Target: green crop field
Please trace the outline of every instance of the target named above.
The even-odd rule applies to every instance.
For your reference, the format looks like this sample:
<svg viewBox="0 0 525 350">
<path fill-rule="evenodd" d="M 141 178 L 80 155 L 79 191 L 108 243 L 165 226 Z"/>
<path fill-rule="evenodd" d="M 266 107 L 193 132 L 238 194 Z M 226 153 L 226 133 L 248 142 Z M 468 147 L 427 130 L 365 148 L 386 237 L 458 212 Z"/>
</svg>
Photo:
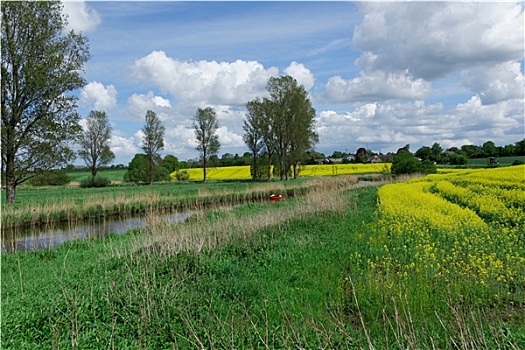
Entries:
<svg viewBox="0 0 525 350">
<path fill-rule="evenodd" d="M 305 195 L 274 203 L 268 201 L 239 205 L 227 210 L 208 210 L 183 223 L 171 225 L 152 218 L 147 228 L 104 238 L 68 242 L 58 248 L 28 253 L 2 254 L 2 349 L 80 348 L 159 349 L 305 348 L 311 349 L 525 349 L 525 255 L 524 166 L 505 168 L 456 170 L 378 187 L 355 188 L 355 183 L 342 176 L 316 178 Z M 206 188 L 207 194 L 220 193 L 213 188 L 223 183 L 212 183 Z"/>
<path fill-rule="evenodd" d="M 498 162 L 500 166 L 508 166 L 513 164 L 513 162 L 517 160 L 525 163 L 525 156 L 515 156 L 511 157 L 497 157 Z M 470 167 L 482 167 L 487 166 L 487 158 L 470 158 L 472 159 L 468 159 L 468 161 L 467 165 Z"/>
</svg>

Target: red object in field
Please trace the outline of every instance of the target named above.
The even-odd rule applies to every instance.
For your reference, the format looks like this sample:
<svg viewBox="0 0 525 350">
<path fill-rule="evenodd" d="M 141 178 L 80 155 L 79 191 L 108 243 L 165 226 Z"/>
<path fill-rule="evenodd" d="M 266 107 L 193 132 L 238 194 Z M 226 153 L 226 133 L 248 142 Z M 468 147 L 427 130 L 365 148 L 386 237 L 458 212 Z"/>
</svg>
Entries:
<svg viewBox="0 0 525 350">
<path fill-rule="evenodd" d="M 270 197 L 271 201 L 280 201 L 282 199 L 282 195 L 280 195 L 272 194 Z"/>
</svg>

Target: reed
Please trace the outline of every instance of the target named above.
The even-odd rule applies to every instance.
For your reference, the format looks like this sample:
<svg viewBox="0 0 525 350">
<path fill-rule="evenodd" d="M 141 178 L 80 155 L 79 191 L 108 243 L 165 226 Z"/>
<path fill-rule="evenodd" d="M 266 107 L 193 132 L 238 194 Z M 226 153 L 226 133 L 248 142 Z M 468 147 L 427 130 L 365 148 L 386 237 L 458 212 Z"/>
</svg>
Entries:
<svg viewBox="0 0 525 350">
<path fill-rule="evenodd" d="M 171 254 L 175 254 L 182 251 L 199 253 L 203 250 L 208 250 L 223 247 L 233 241 L 249 242 L 253 234 L 270 226 L 279 226 L 290 220 L 307 218 L 322 213 L 331 212 L 335 214 L 339 214 L 349 209 L 355 203 L 349 203 L 339 192 L 353 188 L 357 183 L 357 179 L 353 177 L 318 178 L 306 184 L 309 186 L 289 189 L 287 193 L 291 198 L 295 198 L 300 190 L 302 195 L 291 205 L 287 205 L 286 201 L 277 203 L 258 210 L 256 215 L 247 215 L 245 211 L 234 211 L 226 212 L 221 209 L 206 215 L 202 214 L 198 217 L 183 224 L 169 224 L 159 219 L 154 213 L 148 216 L 148 225 L 140 239 L 132 249 L 131 254 L 137 251 L 141 251 L 146 247 L 155 251 Z M 245 191 L 244 195 L 268 200 L 268 193 L 276 188 L 269 185 L 261 185 L 254 190 Z M 202 191 L 203 198 L 214 196 L 224 197 L 225 193 L 211 193 L 207 191 Z M 220 220 L 210 219 L 210 215 L 217 212 L 222 213 Z M 239 203 L 238 198 L 229 204 Z"/>
</svg>

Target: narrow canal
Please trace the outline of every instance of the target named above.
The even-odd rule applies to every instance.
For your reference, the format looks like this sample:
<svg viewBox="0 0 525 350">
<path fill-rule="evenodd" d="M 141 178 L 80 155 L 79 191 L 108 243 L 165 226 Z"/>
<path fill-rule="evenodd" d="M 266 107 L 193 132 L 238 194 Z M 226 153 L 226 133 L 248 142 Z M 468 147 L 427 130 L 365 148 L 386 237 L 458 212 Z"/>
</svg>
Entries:
<svg viewBox="0 0 525 350">
<path fill-rule="evenodd" d="M 103 218 L 88 223 L 84 222 L 77 225 L 71 224 L 47 226 L 39 226 L 32 228 L 20 229 L 15 228 L 7 230 L 2 229 L 1 253 L 8 253 L 19 251 L 24 252 L 57 247 L 67 241 L 78 239 L 83 239 L 95 237 L 103 237 L 112 233 L 121 234 L 136 228 L 143 228 L 147 226 L 148 222 L 147 217 L 133 217 L 129 218 Z M 156 217 L 168 223 L 179 223 L 184 221 L 191 216 L 197 214 L 197 211 L 182 212 L 165 214 L 156 214 Z"/>
</svg>

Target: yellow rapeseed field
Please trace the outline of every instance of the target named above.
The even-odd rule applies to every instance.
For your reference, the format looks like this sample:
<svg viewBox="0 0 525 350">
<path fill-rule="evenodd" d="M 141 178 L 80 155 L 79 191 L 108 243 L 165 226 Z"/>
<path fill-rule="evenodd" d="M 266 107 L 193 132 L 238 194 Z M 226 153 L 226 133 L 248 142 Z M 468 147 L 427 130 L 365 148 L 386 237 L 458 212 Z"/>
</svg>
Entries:
<svg viewBox="0 0 525 350">
<path fill-rule="evenodd" d="M 376 164 L 335 164 L 309 165 L 301 166 L 300 169 L 299 176 L 323 176 L 336 175 L 359 174 L 374 173 L 389 172 L 391 164 L 389 163 L 378 163 Z M 207 168 L 207 179 L 214 180 L 236 180 L 251 179 L 250 166 L 232 166 L 228 167 L 219 167 Z M 190 174 L 190 180 L 194 180 L 198 181 L 203 179 L 203 172 L 202 168 L 192 168 L 190 169 L 184 169 Z M 176 171 L 170 175 L 175 179 Z"/>
<path fill-rule="evenodd" d="M 378 226 L 374 227 L 368 243 L 374 253 L 367 258 L 368 269 L 382 276 L 412 276 L 423 276 L 428 280 L 451 285 L 470 283 L 478 288 L 486 288 L 491 291 L 487 297 L 497 301 L 512 294 L 516 289 L 516 285 L 525 286 L 525 174 L 525 166 L 504 167 L 506 168 L 463 170 L 431 175 L 406 182 L 386 185 L 379 189 L 379 215 Z"/>
</svg>

